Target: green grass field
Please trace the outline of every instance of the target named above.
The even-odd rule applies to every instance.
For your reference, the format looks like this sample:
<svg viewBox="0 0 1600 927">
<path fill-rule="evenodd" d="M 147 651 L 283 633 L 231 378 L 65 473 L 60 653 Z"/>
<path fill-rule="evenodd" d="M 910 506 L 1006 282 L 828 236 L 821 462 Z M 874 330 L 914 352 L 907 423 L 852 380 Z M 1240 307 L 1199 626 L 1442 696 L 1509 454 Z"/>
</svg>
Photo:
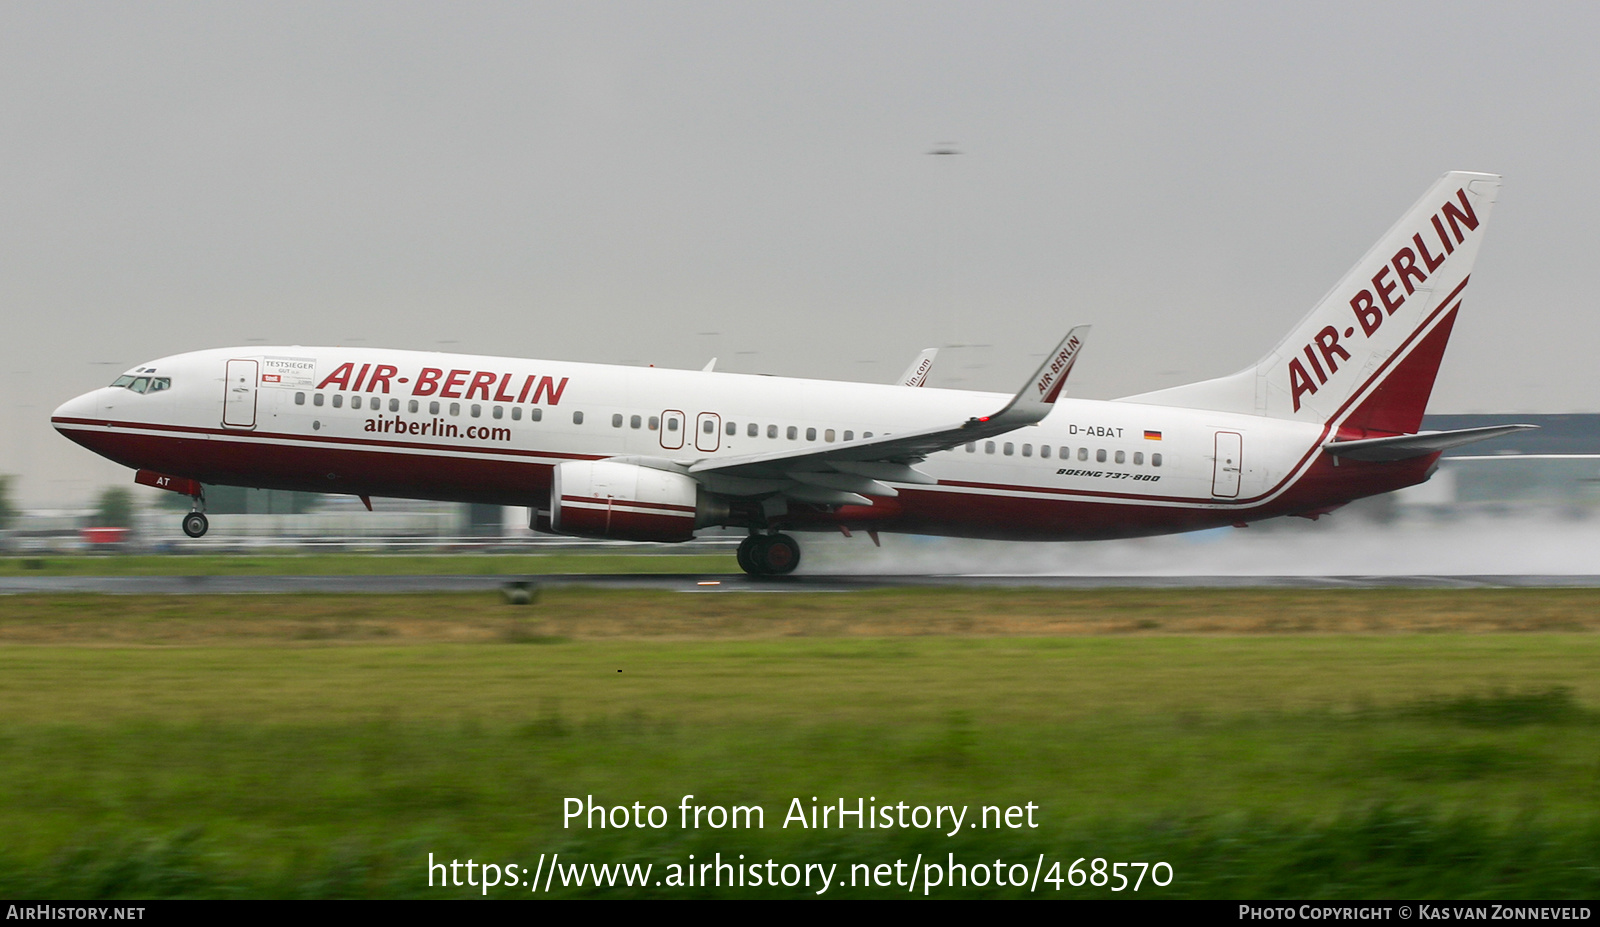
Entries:
<svg viewBox="0 0 1600 927">
<path fill-rule="evenodd" d="M 428 887 L 427 857 L 536 865 L 542 853 L 570 862 L 667 865 L 715 857 L 795 863 L 879 864 L 926 859 L 1070 866 L 1079 857 L 1170 863 L 1170 886 L 1143 885 L 1139 897 L 1595 897 L 1600 883 L 1600 590 L 1112 590 L 1081 592 L 926 590 L 816 595 L 628 593 L 548 589 L 533 607 L 516 608 L 487 595 L 158 597 L 36 596 L 0 597 L 0 893 L 34 897 L 459 897 L 481 889 Z M 941 805 L 1038 805 L 1036 828 L 965 831 L 782 828 L 791 799 Z M 663 805 L 672 815 L 665 829 L 563 828 L 562 800 L 591 795 L 603 805 Z M 764 829 L 681 829 L 676 808 L 690 792 L 698 804 L 762 806 Z M 572 887 L 555 895 L 796 897 L 804 888 Z M 933 897 L 1110 896 L 1107 888 L 1039 888 L 933 888 Z M 899 896 L 907 889 L 842 885 L 822 897 Z M 525 888 L 495 887 L 490 897 L 539 897 Z"/>
</svg>

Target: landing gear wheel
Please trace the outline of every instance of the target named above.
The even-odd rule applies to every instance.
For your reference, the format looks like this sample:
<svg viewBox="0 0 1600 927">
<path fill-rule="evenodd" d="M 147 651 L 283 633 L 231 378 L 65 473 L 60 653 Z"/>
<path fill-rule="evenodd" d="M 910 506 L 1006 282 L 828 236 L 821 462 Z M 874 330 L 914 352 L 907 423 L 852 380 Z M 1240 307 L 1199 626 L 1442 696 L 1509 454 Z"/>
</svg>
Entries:
<svg viewBox="0 0 1600 927">
<path fill-rule="evenodd" d="M 208 527 L 208 520 L 204 514 L 199 512 L 191 512 L 182 519 L 182 528 L 185 534 L 192 538 L 199 538 L 206 534 Z"/>
<path fill-rule="evenodd" d="M 762 543 L 754 551 L 753 559 L 759 567 L 761 575 L 783 575 L 793 572 L 800 562 L 800 548 L 793 538 L 783 534 L 778 534 L 761 538 Z"/>
<path fill-rule="evenodd" d="M 758 572 L 753 555 L 754 550 L 761 539 L 759 535 L 751 535 L 743 540 L 737 548 L 736 557 L 739 567 L 748 574 L 755 576 Z"/>
</svg>

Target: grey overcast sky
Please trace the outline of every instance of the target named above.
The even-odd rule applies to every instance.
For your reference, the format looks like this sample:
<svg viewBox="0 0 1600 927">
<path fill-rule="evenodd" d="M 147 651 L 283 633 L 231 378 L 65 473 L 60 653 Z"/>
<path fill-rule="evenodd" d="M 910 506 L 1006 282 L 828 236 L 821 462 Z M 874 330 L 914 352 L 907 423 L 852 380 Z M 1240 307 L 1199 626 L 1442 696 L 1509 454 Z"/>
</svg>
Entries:
<svg viewBox="0 0 1600 927">
<path fill-rule="evenodd" d="M 46 421 L 53 406 L 145 359 L 203 347 L 252 343 L 360 344 L 698 368 L 716 354 L 722 370 L 888 381 L 924 346 L 947 345 L 930 385 L 1010 390 L 1070 324 L 1095 325 L 1072 386 L 1076 395 L 1107 398 L 1230 372 L 1262 355 L 1444 170 L 1497 171 L 1506 181 L 1430 409 L 1437 412 L 1595 411 L 1600 142 L 1600 4 L 1426 3 L 391 3 L 10 3 L 0 4 L 0 387 L 0 472 L 19 474 L 22 503 L 70 507 L 129 474 L 58 437 Z M 948 142 L 960 156 L 928 155 Z"/>
</svg>

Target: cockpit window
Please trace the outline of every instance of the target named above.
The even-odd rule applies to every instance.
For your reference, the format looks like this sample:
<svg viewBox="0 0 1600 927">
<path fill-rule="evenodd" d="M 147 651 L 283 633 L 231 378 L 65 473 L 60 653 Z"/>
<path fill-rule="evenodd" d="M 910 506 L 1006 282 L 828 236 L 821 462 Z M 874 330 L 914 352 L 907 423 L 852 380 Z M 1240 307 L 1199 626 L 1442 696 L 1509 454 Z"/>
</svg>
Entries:
<svg viewBox="0 0 1600 927">
<path fill-rule="evenodd" d="M 138 393 L 152 393 L 169 389 L 171 385 L 171 379 L 166 377 L 157 377 L 124 375 L 119 377 L 110 385 L 114 388 L 123 387 Z"/>
</svg>

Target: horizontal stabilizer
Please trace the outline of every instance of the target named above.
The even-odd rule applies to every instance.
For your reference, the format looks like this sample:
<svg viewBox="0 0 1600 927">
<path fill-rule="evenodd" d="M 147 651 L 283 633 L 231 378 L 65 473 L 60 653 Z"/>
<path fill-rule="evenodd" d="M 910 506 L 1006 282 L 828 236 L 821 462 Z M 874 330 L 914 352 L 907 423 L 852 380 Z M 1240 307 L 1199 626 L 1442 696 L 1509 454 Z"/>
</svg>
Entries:
<svg viewBox="0 0 1600 927">
<path fill-rule="evenodd" d="M 1432 431 L 1409 435 L 1331 442 L 1323 446 L 1329 453 L 1342 458 L 1374 462 L 1403 460 L 1423 456 L 1476 442 L 1538 427 L 1530 424 L 1512 424 L 1445 431 Z"/>
</svg>

